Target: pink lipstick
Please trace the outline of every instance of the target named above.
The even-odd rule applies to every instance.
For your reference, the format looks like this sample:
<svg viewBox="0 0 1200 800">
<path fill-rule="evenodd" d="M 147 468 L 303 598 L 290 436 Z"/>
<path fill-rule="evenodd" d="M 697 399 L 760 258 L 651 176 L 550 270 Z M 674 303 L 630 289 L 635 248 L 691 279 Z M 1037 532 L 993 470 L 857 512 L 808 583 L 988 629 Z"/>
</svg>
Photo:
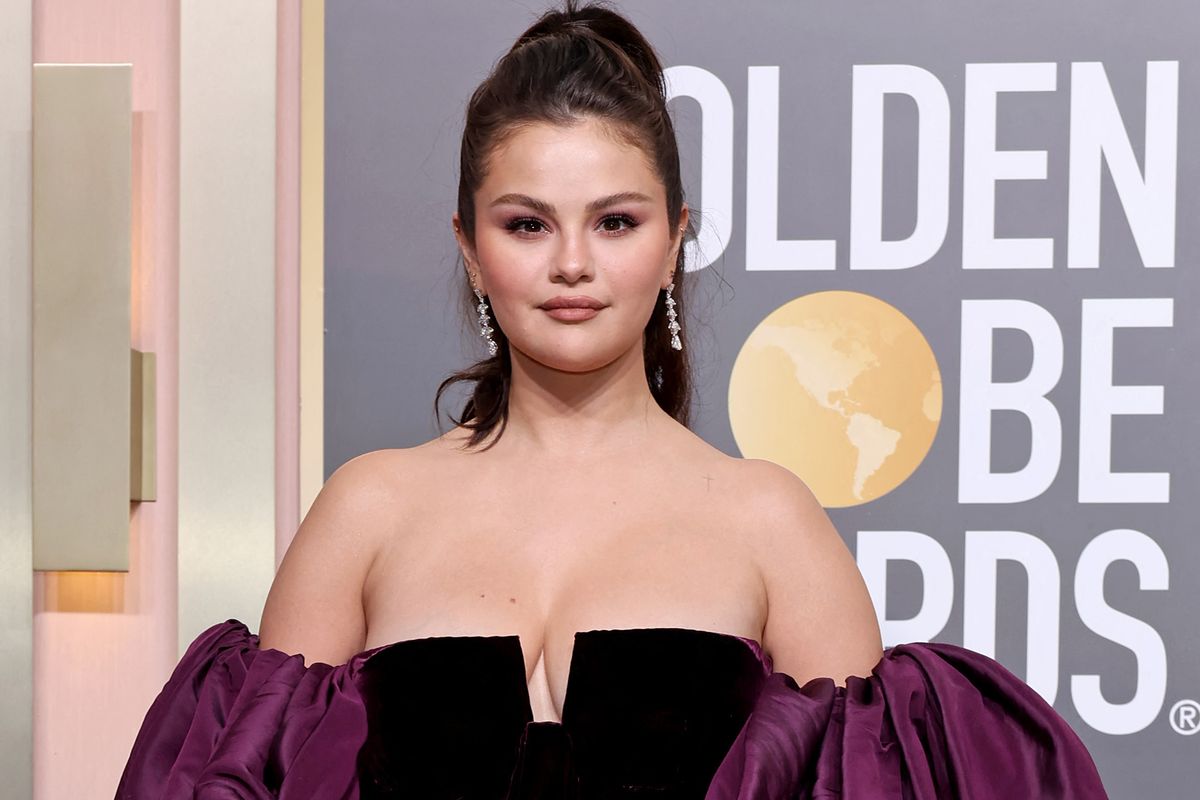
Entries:
<svg viewBox="0 0 1200 800">
<path fill-rule="evenodd" d="M 562 321 L 582 321 L 594 317 L 605 305 L 598 300 L 586 295 L 556 297 L 546 301 L 541 306 L 550 316 Z"/>
</svg>

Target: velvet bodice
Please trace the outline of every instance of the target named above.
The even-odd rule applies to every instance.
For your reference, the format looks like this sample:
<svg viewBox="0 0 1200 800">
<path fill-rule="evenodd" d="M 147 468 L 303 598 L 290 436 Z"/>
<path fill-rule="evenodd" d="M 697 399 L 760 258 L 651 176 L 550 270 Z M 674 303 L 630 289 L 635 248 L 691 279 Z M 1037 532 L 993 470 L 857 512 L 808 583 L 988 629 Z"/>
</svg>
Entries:
<svg viewBox="0 0 1200 800">
<path fill-rule="evenodd" d="M 721 633 L 680 628 L 583 630 L 575 635 L 561 722 L 534 721 L 525 674 L 525 661 L 517 635 L 432 637 L 395 643 L 370 652 L 359 671 L 358 684 L 367 708 L 367 738 L 357 761 L 362 798 L 420 797 L 429 800 L 580 800 L 652 797 L 667 800 L 701 797 L 746 720 L 770 670 L 769 659 L 755 640 Z"/>
</svg>

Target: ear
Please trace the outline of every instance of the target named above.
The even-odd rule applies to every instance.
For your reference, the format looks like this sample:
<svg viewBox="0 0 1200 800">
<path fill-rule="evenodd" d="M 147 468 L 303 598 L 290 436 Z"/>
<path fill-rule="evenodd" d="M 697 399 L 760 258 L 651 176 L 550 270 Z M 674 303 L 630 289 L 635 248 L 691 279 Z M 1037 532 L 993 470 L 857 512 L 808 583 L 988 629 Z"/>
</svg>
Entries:
<svg viewBox="0 0 1200 800">
<path fill-rule="evenodd" d="M 683 234 L 687 227 L 689 218 L 689 209 L 685 203 L 681 209 L 679 224 L 674 234 L 666 265 L 666 274 L 660 288 L 664 289 L 671 284 L 678 260 L 679 251 L 682 246 Z"/>
<path fill-rule="evenodd" d="M 452 217 L 452 228 L 461 253 L 463 257 L 465 267 L 472 285 L 480 290 L 483 294 L 487 294 L 478 265 L 474 249 L 469 244 L 462 228 L 462 222 L 459 215 L 456 211 Z"/>
</svg>

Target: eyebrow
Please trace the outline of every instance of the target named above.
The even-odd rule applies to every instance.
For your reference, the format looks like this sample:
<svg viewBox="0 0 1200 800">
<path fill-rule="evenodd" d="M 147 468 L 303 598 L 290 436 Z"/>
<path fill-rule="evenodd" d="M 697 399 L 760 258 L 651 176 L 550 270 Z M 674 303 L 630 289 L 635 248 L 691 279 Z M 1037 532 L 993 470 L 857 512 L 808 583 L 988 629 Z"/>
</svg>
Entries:
<svg viewBox="0 0 1200 800">
<path fill-rule="evenodd" d="M 645 194 L 634 191 L 626 191 L 616 193 L 594 200 L 587 205 L 586 210 L 589 214 L 622 202 L 652 202 L 654 199 Z M 547 215 L 555 215 L 555 209 L 553 205 L 521 193 L 507 193 L 495 199 L 490 205 L 513 204 L 525 206 Z"/>
</svg>

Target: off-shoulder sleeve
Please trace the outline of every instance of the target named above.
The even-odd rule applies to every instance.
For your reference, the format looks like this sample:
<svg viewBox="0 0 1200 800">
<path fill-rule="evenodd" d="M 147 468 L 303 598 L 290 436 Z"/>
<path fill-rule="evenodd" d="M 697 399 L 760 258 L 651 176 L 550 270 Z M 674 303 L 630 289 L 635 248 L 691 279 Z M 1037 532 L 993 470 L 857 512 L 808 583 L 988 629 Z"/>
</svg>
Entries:
<svg viewBox="0 0 1200 800">
<path fill-rule="evenodd" d="M 316 663 L 306 667 L 301 656 L 258 647 L 258 637 L 235 619 L 214 625 L 194 640 L 147 712 L 117 789 L 116 800 L 162 798 L 357 798 L 356 756 L 366 737 L 366 712 L 352 676 L 358 660 L 337 667 Z"/>
<path fill-rule="evenodd" d="M 749 718 L 711 783 L 705 800 L 833 800 L 912 800 L 1037 798 L 1047 800 L 1106 800 L 1107 796 L 1090 753 L 1072 729 L 1040 695 L 996 660 L 965 648 L 943 643 L 909 643 L 888 648 L 868 677 L 849 676 L 843 688 L 828 677 L 813 679 L 801 687 L 784 672 L 770 675 Z"/>
</svg>

